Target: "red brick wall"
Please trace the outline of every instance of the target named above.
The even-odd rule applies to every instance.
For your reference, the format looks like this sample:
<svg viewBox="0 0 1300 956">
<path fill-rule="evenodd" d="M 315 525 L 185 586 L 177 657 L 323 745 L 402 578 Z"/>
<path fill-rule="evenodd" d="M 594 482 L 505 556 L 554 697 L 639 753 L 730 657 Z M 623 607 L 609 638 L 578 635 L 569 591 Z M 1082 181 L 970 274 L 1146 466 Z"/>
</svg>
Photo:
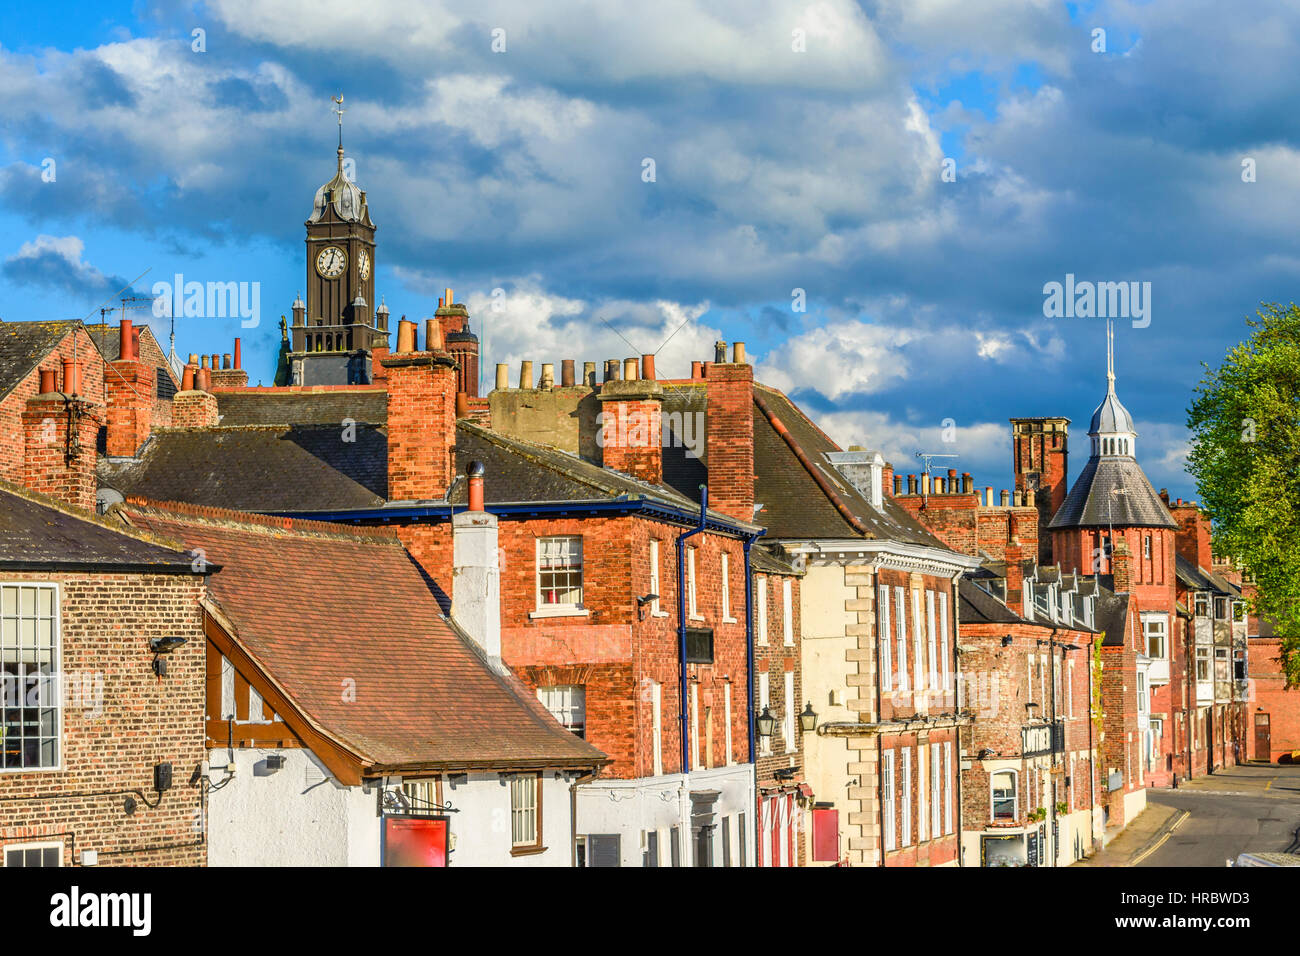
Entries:
<svg viewBox="0 0 1300 956">
<path fill-rule="evenodd" d="M 918 713 L 937 713 L 956 710 L 957 661 L 955 643 L 956 616 L 951 581 L 945 577 L 929 575 L 916 576 L 906 571 L 883 568 L 877 574 L 877 586 L 886 585 L 890 587 L 891 670 L 898 671 L 897 617 L 894 599 L 894 587 L 904 587 L 907 657 L 908 691 L 899 690 L 897 681 L 891 684 L 891 689 L 883 692 L 880 717 L 884 720 L 914 716 Z M 937 691 L 930 689 L 930 676 L 928 617 L 925 592 L 935 591 L 935 626 L 940 628 L 939 593 L 948 594 L 948 654 L 950 683 L 948 688 Z M 923 628 L 922 659 L 918 664 L 915 658 L 914 609 L 912 593 L 915 589 L 921 593 L 920 610 Z M 936 659 L 933 669 L 942 676 L 942 646 L 936 641 Z"/>
<path fill-rule="evenodd" d="M 133 456 L 148 437 L 155 414 L 155 407 L 158 403 L 156 393 L 158 369 L 144 361 L 120 360 L 108 365 L 105 372 L 106 416 L 106 451 L 109 456 Z"/>
<path fill-rule="evenodd" d="M 757 572 L 753 592 L 755 674 L 753 684 L 755 714 L 762 713 L 759 692 L 759 674 L 768 673 L 770 713 L 778 719 L 776 731 L 771 738 L 771 753 L 763 757 L 761 739 L 755 738 L 756 778 L 761 792 L 786 788 L 804 779 L 803 734 L 797 716 L 806 703 L 803 693 L 801 661 L 800 577 Z M 785 673 L 793 674 L 794 749 L 787 752 L 782 726 L 786 710 Z M 792 645 L 784 644 L 784 601 L 782 583 L 785 579 L 791 581 Z M 761 641 L 758 578 L 760 574 L 766 581 L 765 596 L 766 644 Z M 792 763 L 801 769 L 796 776 L 785 782 L 776 781 L 775 770 L 789 768 Z M 793 865 L 806 866 L 806 840 L 796 839 L 797 857 Z M 733 688 L 733 708 L 748 706 L 742 685 Z M 740 603 L 738 615 L 733 597 L 733 615 L 743 620 L 744 605 Z M 743 603 L 743 576 L 740 599 Z"/>
<path fill-rule="evenodd" d="M 191 390 L 177 393 L 172 403 L 172 426 L 179 428 L 199 428 L 216 426 L 218 419 L 218 402 L 216 396 L 209 392 Z"/>
<path fill-rule="evenodd" d="M 1300 689 L 1286 690 L 1284 676 L 1279 663 L 1280 640 L 1272 638 L 1250 638 L 1248 648 L 1248 672 L 1255 694 L 1248 707 L 1245 731 L 1249 759 L 1276 760 L 1281 754 L 1300 750 Z M 1261 713 L 1269 715 L 1270 733 L 1270 753 L 1263 753 L 1257 747 L 1255 721 Z"/>
<path fill-rule="evenodd" d="M 664 773 L 680 772 L 676 538 L 685 528 L 637 517 L 538 518 L 500 521 L 502 624 L 502 657 L 521 679 L 535 688 L 552 675 L 586 675 L 587 738 L 614 761 L 601 773 L 624 779 L 653 774 L 651 681 L 661 683 L 661 752 Z M 697 606 L 705 620 L 689 624 L 714 628 L 714 664 L 688 664 L 688 682 L 700 686 L 701 765 L 707 765 L 705 708 L 713 708 L 713 767 L 725 764 L 724 683 L 732 685 L 732 752 L 735 763 L 748 762 L 743 552 L 739 540 L 705 533 L 686 540 L 696 548 Z M 584 540 L 583 603 L 588 615 L 567 617 L 530 617 L 537 608 L 536 550 L 538 537 L 580 534 Z M 446 524 L 418 524 L 398 529 L 411 554 L 437 582 L 451 582 L 452 553 L 450 531 Z M 635 598 L 650 592 L 649 540 L 660 540 L 660 606 L 668 615 L 655 618 L 648 605 L 639 615 Z M 729 554 L 730 609 L 734 622 L 721 621 L 721 551 Z"/>
<path fill-rule="evenodd" d="M 204 865 L 200 789 L 188 785 L 191 774 L 204 758 L 203 703 L 205 642 L 199 600 L 203 592 L 201 580 L 190 576 L 117 574 L 45 574 L 25 572 L 0 575 L 5 584 L 17 581 L 54 582 L 60 586 L 62 669 L 66 677 L 61 770 L 0 772 L 0 844 L 62 840 L 65 865 L 72 865 L 84 848 L 99 851 L 99 865 Z M 136 794 L 137 807 L 131 816 L 124 812 L 125 791 L 141 791 L 151 804 L 159 798 L 153 790 L 153 765 L 171 762 L 173 785 L 153 810 Z M 183 636 L 189 641 L 168 655 L 169 675 L 159 678 L 151 671 L 150 637 Z M 60 798 L 21 799 L 52 793 Z"/>
<path fill-rule="evenodd" d="M 606 401 L 601 406 L 602 461 L 605 467 L 611 468 L 653 484 L 660 484 L 663 478 L 662 455 L 662 402 L 658 397 L 644 400 Z"/>
<path fill-rule="evenodd" d="M 455 365 L 445 353 L 416 353 L 397 354 L 383 362 L 388 374 L 387 390 L 388 472 L 388 495 L 390 500 L 440 499 L 444 496 L 451 483 L 453 465 L 451 451 L 455 438 Z"/>
<path fill-rule="evenodd" d="M 1045 528 L 1064 502 L 1067 493 L 1068 443 L 1066 420 L 1058 419 L 1045 422 L 1013 418 L 1013 459 L 1016 492 L 1030 493 L 1038 515 L 1038 527 Z M 1050 536 L 1043 535 L 1039 542 L 1041 546 L 1037 556 L 1041 564 L 1054 562 Z"/>
<path fill-rule="evenodd" d="M 95 403 L 104 403 L 103 364 L 102 356 L 88 334 L 81 328 L 64 336 L 54 351 L 36 368 L 0 400 L 0 477 L 16 482 L 22 482 L 24 447 L 22 416 L 27 400 L 39 392 L 39 368 L 56 369 L 56 389 L 62 389 L 62 360 L 76 358 L 81 364 L 81 396 Z"/>
<path fill-rule="evenodd" d="M 24 436 L 22 483 L 30 489 L 56 498 L 81 510 L 93 513 L 96 509 L 96 438 L 104 416 L 104 406 L 53 395 L 47 399 L 35 398 L 29 400 L 22 416 L 22 432 Z M 80 416 L 73 425 L 69 419 L 69 407 Z M 71 428 L 75 442 L 69 444 Z"/>
<path fill-rule="evenodd" d="M 951 863 L 958 859 L 962 818 L 958 806 L 961 790 L 956 776 L 960 760 L 956 728 L 950 728 L 920 733 L 882 734 L 879 739 L 882 750 L 895 750 L 893 782 L 895 810 L 895 850 L 885 852 L 884 866 L 889 867 L 935 866 Z M 952 833 L 935 836 L 931 831 L 931 807 L 936 794 L 930 790 L 927 806 L 926 841 L 918 841 L 918 822 L 920 783 L 917 775 L 920 759 L 916 751 L 919 746 L 940 743 L 941 760 L 944 742 L 950 744 L 953 806 L 952 813 Z M 903 787 L 901 747 L 912 749 L 912 787 L 906 791 Z M 910 843 L 902 845 L 902 817 L 904 802 L 910 807 L 911 826 Z M 938 798 L 943 799 L 945 784 L 941 768 Z M 928 785 L 930 771 L 927 764 L 926 773 Z M 941 829 L 945 822 L 941 813 Z"/>
</svg>

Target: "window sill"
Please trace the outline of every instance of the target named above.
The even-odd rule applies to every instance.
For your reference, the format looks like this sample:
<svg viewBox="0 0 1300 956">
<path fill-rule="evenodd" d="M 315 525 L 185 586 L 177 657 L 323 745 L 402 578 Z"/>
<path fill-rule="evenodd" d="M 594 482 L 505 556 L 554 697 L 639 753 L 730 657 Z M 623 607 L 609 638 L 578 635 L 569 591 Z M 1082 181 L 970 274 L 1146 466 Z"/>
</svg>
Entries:
<svg viewBox="0 0 1300 956">
<path fill-rule="evenodd" d="M 668 612 L 660 610 L 661 611 L 652 611 L 651 616 L 655 618 L 666 618 L 670 616 Z"/>
<path fill-rule="evenodd" d="M 514 857 L 535 855 L 546 852 L 547 847 L 538 845 L 539 846 L 512 847 L 510 856 Z"/>
<path fill-rule="evenodd" d="M 728 616 L 722 616 L 722 623 L 731 624 L 738 623 L 738 619 Z"/>
<path fill-rule="evenodd" d="M 529 619 L 559 617 L 585 617 L 590 615 L 589 610 L 584 608 L 562 607 L 554 608 L 541 608 L 529 613 Z"/>
<path fill-rule="evenodd" d="M 705 617 L 703 615 L 695 614 L 688 614 L 688 620 L 701 622 L 705 621 Z"/>
</svg>

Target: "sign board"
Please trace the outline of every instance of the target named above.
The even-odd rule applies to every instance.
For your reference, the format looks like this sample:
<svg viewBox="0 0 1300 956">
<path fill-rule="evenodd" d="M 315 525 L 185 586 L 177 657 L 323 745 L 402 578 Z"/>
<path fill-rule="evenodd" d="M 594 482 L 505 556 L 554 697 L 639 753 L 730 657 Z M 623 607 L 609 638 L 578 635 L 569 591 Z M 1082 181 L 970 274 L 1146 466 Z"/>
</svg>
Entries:
<svg viewBox="0 0 1300 956">
<path fill-rule="evenodd" d="M 1026 861 L 1029 866 L 1039 866 L 1039 836 L 1037 832 L 1031 832 L 1026 835 L 1026 840 L 1027 856 Z"/>
<path fill-rule="evenodd" d="M 381 862 L 383 866 L 400 867 L 447 867 L 449 818 L 445 816 L 413 816 L 386 814 L 383 819 Z"/>
<path fill-rule="evenodd" d="M 1052 729 L 1050 725 L 1037 725 L 1022 728 L 1023 739 L 1022 754 L 1026 756 L 1048 753 L 1052 751 Z"/>
</svg>

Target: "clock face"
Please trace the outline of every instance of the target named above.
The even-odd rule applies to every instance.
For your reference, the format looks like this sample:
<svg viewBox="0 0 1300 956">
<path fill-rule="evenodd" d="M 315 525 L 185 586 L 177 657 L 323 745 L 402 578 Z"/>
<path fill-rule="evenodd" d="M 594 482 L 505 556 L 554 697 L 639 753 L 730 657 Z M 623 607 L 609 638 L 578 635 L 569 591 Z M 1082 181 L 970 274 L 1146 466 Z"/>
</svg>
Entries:
<svg viewBox="0 0 1300 956">
<path fill-rule="evenodd" d="M 364 281 L 368 279 L 370 275 L 371 263 L 370 258 L 367 252 L 363 251 L 359 255 L 358 265 L 360 278 Z"/>
<path fill-rule="evenodd" d="M 347 259 L 344 251 L 338 246 L 331 245 L 324 248 L 318 255 L 316 262 L 316 267 L 319 274 L 326 278 L 335 278 L 342 274 L 346 266 Z"/>
</svg>

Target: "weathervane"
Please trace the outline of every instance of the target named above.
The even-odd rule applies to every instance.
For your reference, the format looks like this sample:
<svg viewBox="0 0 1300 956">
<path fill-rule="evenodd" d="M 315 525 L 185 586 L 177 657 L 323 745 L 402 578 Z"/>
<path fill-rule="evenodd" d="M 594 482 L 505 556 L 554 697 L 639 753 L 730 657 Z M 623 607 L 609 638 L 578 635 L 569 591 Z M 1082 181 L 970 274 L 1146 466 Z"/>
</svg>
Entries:
<svg viewBox="0 0 1300 956">
<path fill-rule="evenodd" d="M 332 110 L 338 115 L 339 138 L 339 149 L 342 150 L 342 128 L 343 114 L 346 110 L 343 106 L 344 96 L 341 92 L 337 97 L 331 97 L 331 101 L 337 104 L 337 107 Z"/>
</svg>

